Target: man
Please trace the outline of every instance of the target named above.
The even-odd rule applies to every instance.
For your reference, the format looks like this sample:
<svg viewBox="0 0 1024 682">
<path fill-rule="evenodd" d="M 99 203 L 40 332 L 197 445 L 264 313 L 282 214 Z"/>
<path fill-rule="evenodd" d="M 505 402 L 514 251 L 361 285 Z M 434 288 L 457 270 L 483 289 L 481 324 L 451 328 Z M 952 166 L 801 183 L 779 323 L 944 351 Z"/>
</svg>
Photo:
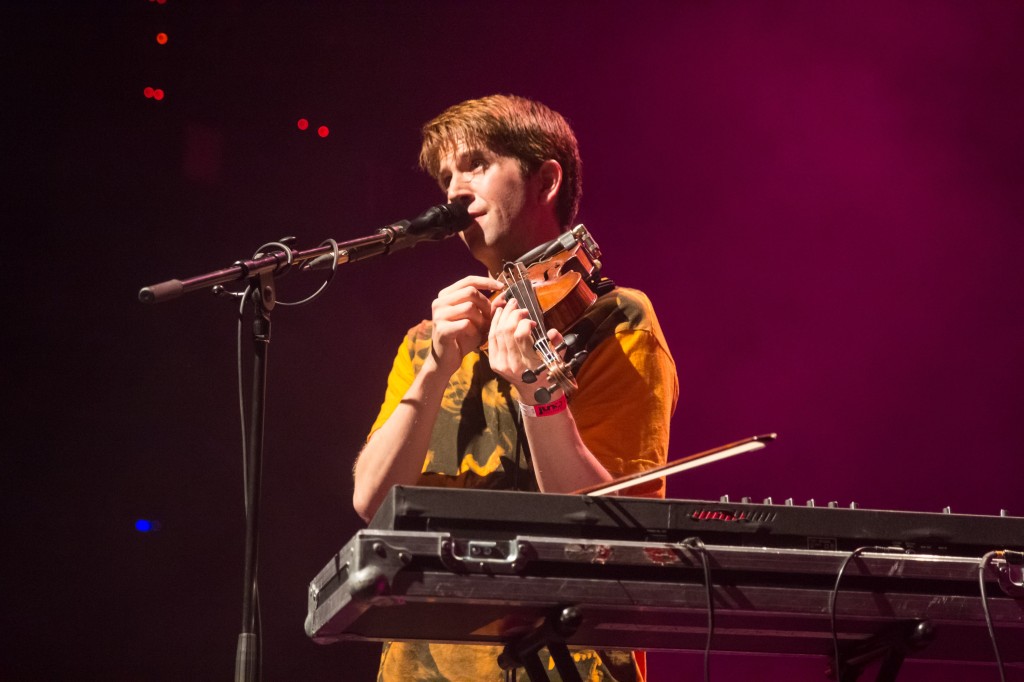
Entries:
<svg viewBox="0 0 1024 682">
<path fill-rule="evenodd" d="M 533 324 L 522 307 L 490 294 L 504 286 L 495 278 L 504 265 L 569 230 L 581 195 L 580 160 L 575 136 L 563 117 L 541 104 L 515 96 L 492 96 L 455 105 L 424 126 L 420 165 L 437 180 L 450 203 L 463 203 L 475 221 L 461 235 L 474 257 L 486 267 L 489 275 L 469 275 L 440 291 L 432 306 L 432 318 L 411 329 L 401 345 L 389 377 L 385 401 L 355 466 L 354 509 L 369 521 L 390 488 L 395 484 L 528 490 L 564 493 L 663 464 L 667 457 L 669 423 L 679 393 L 674 364 L 648 298 L 638 291 L 618 288 L 602 295 L 579 324 L 589 356 L 577 374 L 579 388 L 567 402 L 559 390 L 550 404 L 537 406 L 536 386 L 522 382 L 523 371 L 541 365 L 532 341 Z M 378 680 L 501 680 L 505 678 L 496 661 L 500 647 L 394 643 L 385 646 Z M 583 680 L 642 680 L 644 663 L 626 652 L 573 652 Z M 630 494 L 663 495 L 663 482 L 632 490 Z"/>
</svg>

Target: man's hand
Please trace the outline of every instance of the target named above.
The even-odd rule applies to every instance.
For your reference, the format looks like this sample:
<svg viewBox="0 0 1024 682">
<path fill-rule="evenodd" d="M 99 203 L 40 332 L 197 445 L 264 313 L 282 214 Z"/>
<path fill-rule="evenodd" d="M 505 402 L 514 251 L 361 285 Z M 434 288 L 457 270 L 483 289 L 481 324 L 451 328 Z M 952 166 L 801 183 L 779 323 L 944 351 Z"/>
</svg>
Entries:
<svg viewBox="0 0 1024 682">
<path fill-rule="evenodd" d="M 441 290 L 432 304 L 432 353 L 438 368 L 449 376 L 457 370 L 465 356 L 483 344 L 491 324 L 492 304 L 485 292 L 496 291 L 502 288 L 502 283 L 489 277 L 468 276 Z"/>
<path fill-rule="evenodd" d="M 544 363 L 540 355 L 535 349 L 533 336 L 536 323 L 530 319 L 528 311 L 520 307 L 515 299 L 506 303 L 502 296 L 492 304 L 491 315 L 492 319 L 488 336 L 488 356 L 491 369 L 511 383 L 519 395 L 518 401 L 529 404 L 537 403 L 533 395 L 536 389 L 551 382 L 547 372 L 538 373 L 538 382 L 527 384 L 521 379 L 525 370 L 535 370 Z M 547 335 L 552 349 L 561 343 L 562 337 L 556 330 L 548 330 Z"/>
</svg>

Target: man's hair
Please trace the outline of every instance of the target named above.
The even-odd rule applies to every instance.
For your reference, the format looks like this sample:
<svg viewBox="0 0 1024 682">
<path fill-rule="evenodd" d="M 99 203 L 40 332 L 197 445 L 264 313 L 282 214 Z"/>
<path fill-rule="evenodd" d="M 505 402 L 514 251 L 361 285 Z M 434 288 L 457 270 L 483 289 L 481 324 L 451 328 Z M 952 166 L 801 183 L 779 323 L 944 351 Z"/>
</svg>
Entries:
<svg viewBox="0 0 1024 682">
<path fill-rule="evenodd" d="M 563 176 L 556 204 L 556 215 L 563 229 L 568 229 L 576 216 L 582 191 L 581 164 L 577 141 L 571 127 L 562 116 L 541 103 L 513 95 L 494 95 L 453 105 L 422 128 L 423 142 L 419 159 L 420 167 L 437 180 L 442 157 L 455 150 L 460 141 L 471 146 L 481 146 L 497 154 L 517 159 L 525 176 L 537 171 L 544 161 L 553 159 L 561 165 Z"/>
</svg>

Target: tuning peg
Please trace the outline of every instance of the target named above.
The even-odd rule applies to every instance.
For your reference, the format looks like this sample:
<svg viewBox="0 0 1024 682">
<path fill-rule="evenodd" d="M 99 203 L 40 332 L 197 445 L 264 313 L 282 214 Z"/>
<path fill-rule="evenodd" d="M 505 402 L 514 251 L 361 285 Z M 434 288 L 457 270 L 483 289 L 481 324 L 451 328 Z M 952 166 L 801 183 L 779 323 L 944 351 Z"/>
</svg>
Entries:
<svg viewBox="0 0 1024 682">
<path fill-rule="evenodd" d="M 551 390 L 555 390 L 556 386 L 538 388 L 535 392 L 534 395 L 535 400 L 540 404 L 546 404 L 551 402 Z"/>
<path fill-rule="evenodd" d="M 555 349 L 557 353 L 565 349 L 574 345 L 578 341 L 578 337 L 575 333 L 571 333 L 564 336 L 562 342 Z"/>
<path fill-rule="evenodd" d="M 582 350 L 573 356 L 565 367 L 569 374 L 575 374 L 586 359 L 588 355 L 588 351 Z M 521 380 L 525 383 L 530 384 L 535 383 L 540 375 L 546 369 L 543 364 L 535 369 L 529 369 L 524 371 L 521 376 Z M 541 402 L 549 402 L 550 398 L 550 393 L 558 388 L 558 384 L 554 384 L 546 389 L 538 389 L 534 396 Z M 554 349 L 559 352 L 575 343 L 577 339 L 576 334 L 569 334 L 564 337 L 564 342 Z M 545 391 L 542 398 L 538 392 Z"/>
<path fill-rule="evenodd" d="M 571 373 L 575 374 L 582 365 L 588 356 L 588 351 L 582 350 L 574 355 L 568 364 L 568 368 Z"/>
</svg>

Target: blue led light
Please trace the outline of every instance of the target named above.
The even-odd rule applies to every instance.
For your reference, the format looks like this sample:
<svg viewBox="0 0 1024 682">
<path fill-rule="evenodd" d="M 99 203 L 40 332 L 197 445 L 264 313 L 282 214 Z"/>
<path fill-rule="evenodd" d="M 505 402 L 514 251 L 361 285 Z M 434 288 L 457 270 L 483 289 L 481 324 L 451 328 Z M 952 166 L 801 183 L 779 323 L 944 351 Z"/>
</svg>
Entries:
<svg viewBox="0 0 1024 682">
<path fill-rule="evenodd" d="M 153 521 L 146 519 L 137 519 L 135 522 L 135 529 L 140 532 L 146 533 L 152 531 L 156 529 L 156 525 Z"/>
</svg>

